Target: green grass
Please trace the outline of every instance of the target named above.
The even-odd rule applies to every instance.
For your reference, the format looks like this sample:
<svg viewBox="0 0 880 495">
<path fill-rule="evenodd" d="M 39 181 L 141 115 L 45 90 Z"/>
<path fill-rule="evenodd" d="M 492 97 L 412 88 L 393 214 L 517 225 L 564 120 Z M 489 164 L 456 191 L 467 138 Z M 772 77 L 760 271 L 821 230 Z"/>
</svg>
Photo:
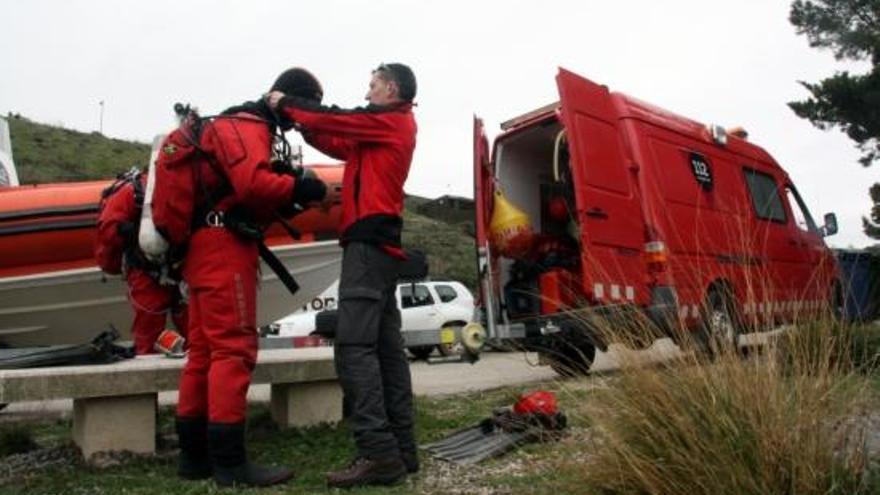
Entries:
<svg viewBox="0 0 880 495">
<path fill-rule="evenodd" d="M 407 246 L 416 247 L 425 251 L 428 256 L 430 267 L 430 278 L 435 279 L 448 279 L 460 281 L 472 290 L 476 289 L 476 255 L 474 238 L 466 234 L 461 224 L 451 224 L 424 216 L 408 210 L 404 212 L 403 244 Z"/>
<path fill-rule="evenodd" d="M 175 477 L 175 452 L 164 450 L 154 457 L 125 459 L 119 465 L 103 468 L 94 468 L 78 465 L 43 472 L 10 482 L 0 488 L 0 494 L 27 493 L 31 495 L 64 493 L 105 494 L 127 493 L 133 494 L 248 493 L 278 493 L 301 494 L 325 491 L 325 472 L 344 466 L 353 455 L 353 443 L 342 426 L 324 426 L 301 430 L 278 430 L 271 422 L 267 408 L 263 404 L 251 407 L 248 432 L 249 454 L 258 462 L 283 464 L 293 468 L 297 474 L 296 480 L 282 487 L 257 490 L 220 490 L 210 481 L 184 482 Z M 417 436 L 421 442 L 436 440 L 453 431 L 473 424 L 490 415 L 492 408 L 512 404 L 523 388 L 504 388 L 495 390 L 451 397 L 417 399 Z M 361 489 L 356 493 L 432 493 L 432 482 L 425 478 L 443 462 L 426 460 L 423 456 L 423 473 L 398 486 Z M 29 426 L 32 435 L 44 447 L 56 446 L 69 441 L 69 421 L 50 421 Z M 502 465 L 523 456 L 532 456 L 554 451 L 554 445 L 533 445 L 498 460 L 488 462 L 485 466 Z M 479 480 L 480 486 L 519 485 L 519 478 L 500 474 L 496 476 L 488 475 Z M 171 410 L 163 410 L 159 425 L 160 431 L 168 436 L 173 432 Z M 559 390 L 558 384 L 548 383 L 546 387 Z M 575 395 L 562 399 L 563 404 L 574 399 Z"/>
<path fill-rule="evenodd" d="M 628 369 L 605 375 L 448 396 L 416 398 L 417 438 L 421 444 L 436 440 L 489 416 L 493 408 L 512 404 L 525 391 L 543 389 L 554 390 L 569 421 L 568 434 L 558 442 L 528 445 L 502 457 L 466 468 L 423 457 L 423 472 L 394 487 L 358 489 L 356 493 L 420 494 L 425 493 L 499 493 L 560 494 L 721 493 L 801 494 L 794 483 L 789 490 L 737 491 L 737 484 L 707 485 L 684 492 L 638 489 L 632 484 L 613 485 L 597 474 L 613 474 L 618 482 L 632 471 L 625 466 L 643 461 L 633 454 L 644 455 L 647 467 L 665 461 L 673 477 L 678 469 L 704 467 L 713 474 L 751 480 L 758 474 L 772 478 L 780 467 L 803 468 L 826 449 L 814 449 L 814 442 L 826 442 L 818 428 L 800 428 L 819 418 L 834 420 L 845 410 L 852 392 L 865 391 L 854 381 L 871 379 L 874 404 L 880 393 L 880 382 L 875 375 L 846 375 L 854 383 L 830 389 L 825 375 L 816 380 L 779 375 L 770 370 L 761 371 L 763 360 L 729 361 L 722 359 L 713 364 L 680 363 L 674 366 Z M 155 458 L 126 458 L 113 467 L 93 468 L 78 464 L 31 475 L 0 486 L 0 494 L 114 494 L 277 493 L 306 494 L 326 491 L 324 473 L 344 465 L 353 455 L 353 445 L 343 426 L 325 426 L 302 430 L 276 430 L 264 405 L 254 405 L 249 418 L 249 452 L 256 461 L 283 464 L 296 469 L 297 479 L 282 487 L 257 490 L 219 490 L 211 481 L 185 482 L 175 478 L 175 452 L 163 448 Z M 69 443 L 69 420 L 27 424 L 31 437 L 44 448 Z M 862 491 L 835 488 L 823 493 L 880 493 L 880 471 L 866 471 Z M 831 472 L 841 467 L 817 462 L 825 481 L 848 480 L 852 473 Z M 171 410 L 163 410 L 158 427 L 167 436 L 173 432 Z M 710 463 L 710 458 L 690 458 L 694 448 L 726 460 L 729 464 Z M 781 432 L 762 443 L 755 437 L 761 427 Z M 689 480 L 702 473 L 685 472 Z M 749 462 L 737 466 L 732 459 Z M 825 397 L 817 400 L 814 391 Z"/>
<path fill-rule="evenodd" d="M 37 123 L 20 116 L 9 116 L 10 135 L 13 147 L 13 155 L 21 184 L 29 184 L 51 182 L 67 182 L 113 178 L 119 172 L 135 166 L 143 167 L 147 165 L 151 147 L 147 144 L 108 138 L 96 132 L 86 133 Z"/>
</svg>

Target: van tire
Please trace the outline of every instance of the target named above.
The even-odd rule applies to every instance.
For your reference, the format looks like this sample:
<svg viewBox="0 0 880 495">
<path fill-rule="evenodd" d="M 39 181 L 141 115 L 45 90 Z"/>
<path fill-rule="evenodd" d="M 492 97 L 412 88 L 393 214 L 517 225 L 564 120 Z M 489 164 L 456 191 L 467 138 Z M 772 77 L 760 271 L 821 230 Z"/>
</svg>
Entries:
<svg viewBox="0 0 880 495">
<path fill-rule="evenodd" d="M 588 375 L 591 367 L 595 358 L 596 350 L 595 346 L 588 344 L 582 344 L 576 347 L 570 346 L 565 347 L 564 343 L 546 354 L 545 352 L 545 357 L 549 362 L 550 367 L 558 374 L 563 377 L 575 377 Z"/>
<path fill-rule="evenodd" d="M 736 310 L 733 296 L 728 290 L 713 288 L 708 295 L 704 307 L 701 326 L 699 332 L 698 339 L 699 352 L 704 356 L 713 360 L 726 352 L 737 352 L 739 335 L 742 327 Z"/>
<path fill-rule="evenodd" d="M 416 346 L 408 348 L 408 351 L 412 354 L 415 359 L 420 360 L 427 360 L 433 351 L 435 346 L 425 345 L 427 346 Z"/>
</svg>

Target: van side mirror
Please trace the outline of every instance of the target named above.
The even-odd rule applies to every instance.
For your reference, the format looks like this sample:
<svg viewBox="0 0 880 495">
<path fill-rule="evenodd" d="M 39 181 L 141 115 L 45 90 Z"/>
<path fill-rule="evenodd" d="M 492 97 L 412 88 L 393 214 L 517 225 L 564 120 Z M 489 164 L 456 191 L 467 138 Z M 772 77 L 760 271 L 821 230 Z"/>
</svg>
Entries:
<svg viewBox="0 0 880 495">
<path fill-rule="evenodd" d="M 834 213 L 826 213 L 824 216 L 824 225 L 820 229 L 820 234 L 824 237 L 830 236 L 835 234 L 838 232 L 838 228 L 836 216 Z"/>
</svg>

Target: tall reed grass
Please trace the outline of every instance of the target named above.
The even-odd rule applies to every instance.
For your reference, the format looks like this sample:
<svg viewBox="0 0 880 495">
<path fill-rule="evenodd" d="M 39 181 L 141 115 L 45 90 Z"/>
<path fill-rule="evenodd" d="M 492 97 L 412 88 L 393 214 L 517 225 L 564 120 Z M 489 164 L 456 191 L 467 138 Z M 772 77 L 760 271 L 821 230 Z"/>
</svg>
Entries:
<svg viewBox="0 0 880 495">
<path fill-rule="evenodd" d="M 827 320 L 790 326 L 777 334 L 761 351 L 744 360 L 741 351 L 731 346 L 716 351 L 711 361 L 686 352 L 674 360 L 648 367 L 623 355 L 613 386 L 600 389 L 581 410 L 595 430 L 597 445 L 587 465 L 568 468 L 582 469 L 582 479 L 589 493 L 693 495 L 796 494 L 869 494 L 868 474 L 871 468 L 865 450 L 866 416 L 870 411 L 869 369 L 864 368 L 865 359 L 853 359 L 853 331 Z"/>
</svg>

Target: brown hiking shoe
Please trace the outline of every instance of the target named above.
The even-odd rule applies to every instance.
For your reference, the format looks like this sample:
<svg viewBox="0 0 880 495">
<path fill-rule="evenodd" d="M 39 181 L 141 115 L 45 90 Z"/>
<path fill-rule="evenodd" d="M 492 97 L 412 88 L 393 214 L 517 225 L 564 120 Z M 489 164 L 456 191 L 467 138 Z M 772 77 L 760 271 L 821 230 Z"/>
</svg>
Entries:
<svg viewBox="0 0 880 495">
<path fill-rule="evenodd" d="M 374 485 L 390 485 L 402 479 L 408 471 L 399 456 L 372 459 L 365 457 L 357 457 L 346 469 L 327 474 L 327 483 L 329 487 L 342 488 L 349 488 L 357 486 Z"/>
<path fill-rule="evenodd" d="M 408 474 L 414 474 L 419 471 L 420 467 L 417 451 L 401 451 L 401 460 L 406 468 Z"/>
</svg>

